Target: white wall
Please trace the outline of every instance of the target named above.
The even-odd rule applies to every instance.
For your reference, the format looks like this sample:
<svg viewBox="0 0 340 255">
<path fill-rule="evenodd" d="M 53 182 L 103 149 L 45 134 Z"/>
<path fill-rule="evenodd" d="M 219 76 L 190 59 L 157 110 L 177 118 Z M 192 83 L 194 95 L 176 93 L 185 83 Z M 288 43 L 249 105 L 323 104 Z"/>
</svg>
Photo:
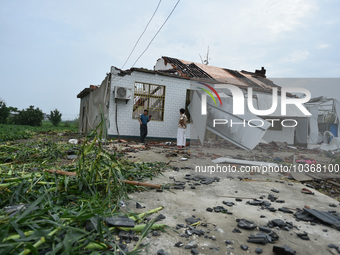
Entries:
<svg viewBox="0 0 340 255">
<path fill-rule="evenodd" d="M 190 88 L 190 80 L 184 79 L 137 71 L 133 71 L 130 75 L 120 76 L 112 74 L 111 93 L 112 94 L 115 86 L 122 86 L 134 89 L 135 82 L 147 83 L 166 86 L 165 91 L 164 120 L 162 121 L 150 121 L 148 124 L 148 137 L 169 138 L 177 138 L 177 131 L 179 115 L 179 108 L 185 108 L 186 94 L 186 90 Z M 118 100 L 116 105 L 114 96 L 111 96 L 110 100 L 109 116 L 110 124 L 108 135 L 117 135 L 115 119 L 115 108 L 117 104 L 118 115 L 117 113 L 119 133 L 120 136 L 140 136 L 140 125 L 137 119 L 132 119 L 133 104 L 133 100 L 129 100 L 126 104 L 125 100 Z M 188 124 L 187 133 L 187 138 L 189 137 L 190 129 Z"/>
<path fill-rule="evenodd" d="M 268 142 L 268 143 L 273 141 L 282 142 L 286 142 L 289 144 L 294 144 L 294 137 L 295 127 L 282 127 L 282 130 L 279 131 L 275 130 L 267 130 L 265 134 L 262 139 Z"/>
<path fill-rule="evenodd" d="M 154 70 L 168 70 L 173 69 L 173 66 L 170 64 L 169 63 L 165 64 L 165 62 L 163 58 L 159 58 L 156 63 L 154 67 Z"/>
</svg>

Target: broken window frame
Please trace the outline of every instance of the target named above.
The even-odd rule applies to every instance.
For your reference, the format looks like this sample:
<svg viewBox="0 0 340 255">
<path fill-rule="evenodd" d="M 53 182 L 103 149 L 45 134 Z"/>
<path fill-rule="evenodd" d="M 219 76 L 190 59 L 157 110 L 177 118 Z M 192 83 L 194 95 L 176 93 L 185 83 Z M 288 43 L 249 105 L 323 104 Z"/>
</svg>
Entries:
<svg viewBox="0 0 340 255">
<path fill-rule="evenodd" d="M 138 119 L 145 109 L 149 110 L 149 115 L 152 115 L 152 121 L 164 121 L 164 114 L 165 100 L 166 86 L 162 85 L 148 83 L 140 82 L 136 81 L 134 85 L 134 101 L 132 115 L 132 119 Z M 154 100 L 160 99 L 160 107 L 154 107 L 150 106 L 150 101 Z M 158 91 L 162 91 L 164 93 L 157 94 Z M 155 112 L 159 113 L 156 116 Z"/>
</svg>

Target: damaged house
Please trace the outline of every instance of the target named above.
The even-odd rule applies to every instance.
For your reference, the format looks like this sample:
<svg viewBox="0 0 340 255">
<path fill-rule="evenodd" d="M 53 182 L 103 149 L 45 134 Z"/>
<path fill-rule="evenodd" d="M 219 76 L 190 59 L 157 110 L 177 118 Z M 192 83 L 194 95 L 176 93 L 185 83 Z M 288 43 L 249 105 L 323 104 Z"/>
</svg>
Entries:
<svg viewBox="0 0 340 255">
<path fill-rule="evenodd" d="M 168 57 L 163 57 L 157 60 L 153 70 L 141 68 L 133 68 L 124 71 L 111 66 L 111 72 L 107 74 L 100 86 L 90 86 L 79 93 L 77 97 L 81 99 L 80 108 L 80 120 L 79 131 L 85 133 L 92 129 L 99 123 L 101 111 L 106 117 L 108 136 L 118 137 L 139 137 L 139 124 L 138 119 L 144 109 L 148 109 L 152 119 L 148 126 L 148 138 L 163 139 L 175 139 L 177 135 L 177 127 L 180 108 L 185 108 L 191 119 L 187 131 L 187 138 L 204 140 L 208 131 L 245 149 L 253 149 L 262 140 L 268 142 L 275 141 L 286 142 L 294 145 L 295 131 L 294 120 L 307 118 L 295 105 L 287 105 L 286 121 L 285 125 L 281 125 L 282 119 L 280 103 L 275 111 L 267 116 L 257 116 L 250 112 L 247 106 L 248 89 L 252 88 L 252 96 L 253 107 L 259 110 L 271 109 L 273 88 L 277 89 L 280 100 L 281 87 L 266 78 L 266 70 L 263 68 L 254 72 L 239 71 L 196 63 Z M 227 85 L 234 85 L 243 92 L 245 99 L 245 114 L 241 117 L 232 113 L 233 101 L 232 95 Z M 221 125 L 217 128 L 212 126 L 211 117 L 244 123 L 254 119 L 261 121 L 262 125 L 228 127 Z M 201 108 L 202 100 L 207 93 L 213 95 L 206 100 L 208 115 L 202 115 Z M 269 121 L 265 119 L 275 119 L 275 121 Z M 213 90 L 217 93 L 208 93 Z"/>
<path fill-rule="evenodd" d="M 173 74 L 140 68 L 134 68 L 124 71 L 111 66 L 111 71 L 106 76 L 100 86 L 90 86 L 90 88 L 86 88 L 76 96 L 81 99 L 80 108 L 79 132 L 85 133 L 95 127 L 100 121 L 101 111 L 106 117 L 107 123 L 107 132 L 108 136 L 131 137 L 139 137 L 140 133 L 138 119 L 145 109 L 149 109 L 149 115 L 152 115 L 152 119 L 148 126 L 148 138 L 176 138 L 179 113 L 179 109 L 185 107 L 186 102 L 190 87 L 190 79 Z"/>
<path fill-rule="evenodd" d="M 319 147 L 320 143 L 321 144 L 320 148 L 327 151 L 330 150 L 332 151 L 340 148 L 340 138 L 339 140 L 340 126 L 339 124 L 340 120 L 340 103 L 338 100 L 322 96 L 315 98 L 311 99 L 306 105 L 309 110 L 313 115 L 306 119 L 299 120 L 298 124 L 296 128 L 296 143 L 304 145 L 307 144 L 307 147 L 312 148 Z"/>
</svg>

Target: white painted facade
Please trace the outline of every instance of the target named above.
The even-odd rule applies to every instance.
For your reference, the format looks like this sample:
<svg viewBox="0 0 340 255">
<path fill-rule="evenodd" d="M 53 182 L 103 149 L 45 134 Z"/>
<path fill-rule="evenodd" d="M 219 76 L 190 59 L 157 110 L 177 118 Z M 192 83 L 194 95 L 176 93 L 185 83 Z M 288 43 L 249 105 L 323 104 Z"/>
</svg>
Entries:
<svg viewBox="0 0 340 255">
<path fill-rule="evenodd" d="M 84 96 L 80 96 L 81 100 L 80 117 L 84 127 L 80 128 L 80 132 L 85 132 L 93 128 L 89 124 L 96 127 L 96 120 L 100 120 L 100 109 L 104 109 L 104 114 L 107 119 L 108 128 L 107 132 L 108 136 L 118 136 L 117 125 L 120 137 L 133 137 L 138 138 L 140 135 L 140 125 L 138 119 L 133 118 L 133 108 L 134 104 L 133 95 L 131 100 L 118 99 L 116 100 L 114 94 L 115 86 L 130 88 L 134 94 L 134 87 L 135 83 L 144 83 L 165 86 L 164 110 L 163 121 L 151 120 L 148 124 L 148 134 L 147 138 L 169 138 L 176 139 L 177 135 L 178 121 L 180 115 L 178 110 L 185 107 L 187 90 L 192 89 L 196 83 L 192 80 L 173 75 L 163 74 L 156 71 L 134 68 L 127 71 L 122 71 L 112 66 L 111 71 L 97 89 L 91 90 Z M 289 144 L 294 144 L 294 138 L 295 128 L 291 127 L 283 127 L 282 130 L 267 130 L 262 139 L 268 142 L 276 141 L 285 142 Z M 257 94 L 259 98 L 253 102 L 257 109 L 268 109 L 267 100 L 262 100 L 260 94 Z M 186 135 L 187 139 L 198 139 L 197 131 L 193 128 L 192 124 L 188 124 Z M 171 69 L 169 64 L 164 65 L 164 61 L 157 61 L 155 68 L 160 70 Z M 296 114 L 292 112 L 291 116 L 286 118 L 294 118 Z M 96 100 L 89 101 L 89 98 L 96 98 Z M 270 118 L 280 115 L 274 114 Z M 117 108 L 117 119 L 116 116 L 116 106 Z M 98 93 L 97 97 L 93 96 Z M 85 108 L 86 114 L 83 113 Z M 292 111 L 288 109 L 288 112 Z"/>
<path fill-rule="evenodd" d="M 282 130 L 267 130 L 264 135 L 262 139 L 269 143 L 270 142 L 274 141 L 277 142 L 286 142 L 286 143 L 291 145 L 294 144 L 294 139 L 295 127 L 282 127 Z"/>
<path fill-rule="evenodd" d="M 108 136 L 117 136 L 117 131 L 115 119 L 116 106 L 118 112 L 117 117 L 119 136 L 125 136 L 140 137 L 140 125 L 137 119 L 132 118 L 133 108 L 133 100 L 117 100 L 117 103 L 115 102 L 114 91 L 115 86 L 119 86 L 131 88 L 133 92 L 135 82 L 147 83 L 157 85 L 161 85 L 165 86 L 164 116 L 163 121 L 155 121 L 151 120 L 148 124 L 148 134 L 147 138 L 176 138 L 179 118 L 179 109 L 185 107 L 187 89 L 190 89 L 190 80 L 162 75 L 151 72 L 145 72 L 136 70 L 123 76 L 116 75 L 120 72 L 113 67 L 111 67 L 112 78 L 111 79 L 111 95 L 109 105 L 109 123 Z M 186 136 L 190 137 L 190 123 L 187 128 L 187 132 Z"/>
</svg>

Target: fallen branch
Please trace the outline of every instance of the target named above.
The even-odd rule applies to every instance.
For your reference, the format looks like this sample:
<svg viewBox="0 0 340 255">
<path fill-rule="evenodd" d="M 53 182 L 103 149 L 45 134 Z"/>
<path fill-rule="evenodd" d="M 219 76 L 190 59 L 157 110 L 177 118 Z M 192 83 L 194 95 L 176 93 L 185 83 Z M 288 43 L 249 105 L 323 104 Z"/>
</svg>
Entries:
<svg viewBox="0 0 340 255">
<path fill-rule="evenodd" d="M 150 187 L 151 188 L 161 189 L 162 187 L 161 185 L 155 184 L 146 183 L 142 182 L 126 180 L 121 181 L 127 184 L 138 186 Z M 76 172 L 70 172 L 58 170 L 44 170 L 50 173 L 55 173 L 61 175 L 71 176 L 75 176 L 77 175 Z"/>
<path fill-rule="evenodd" d="M 161 189 L 162 186 L 157 184 L 153 184 L 141 182 L 135 181 L 123 180 L 124 183 L 132 185 L 141 186 L 148 187 L 152 188 Z"/>
<path fill-rule="evenodd" d="M 45 170 L 46 172 L 59 174 L 60 175 L 72 176 L 76 176 L 76 172 L 70 172 L 59 170 Z"/>
<path fill-rule="evenodd" d="M 340 187 L 340 184 L 330 180 L 327 180 L 327 182 L 333 185 Z"/>
</svg>

